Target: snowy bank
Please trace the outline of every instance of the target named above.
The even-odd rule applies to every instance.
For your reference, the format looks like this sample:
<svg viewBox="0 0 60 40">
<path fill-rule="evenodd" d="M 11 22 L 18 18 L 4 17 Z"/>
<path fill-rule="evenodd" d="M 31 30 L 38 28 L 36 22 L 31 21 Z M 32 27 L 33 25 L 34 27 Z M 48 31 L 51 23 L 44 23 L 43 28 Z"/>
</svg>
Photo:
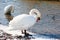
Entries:
<svg viewBox="0 0 60 40">
<path fill-rule="evenodd" d="M 32 32 L 29 32 L 32 35 L 30 40 L 59 40 L 59 39 L 55 39 L 55 38 L 49 38 L 48 36 L 43 36 L 38 34 L 40 34 L 32 33 Z M 2 25 L 0 24 L 0 30 L 3 30 L 3 32 L 9 33 L 8 34 L 12 34 L 12 36 L 17 36 L 18 35 L 18 36 L 21 35 L 24 36 L 24 34 L 21 34 L 20 30 L 12 30 L 12 31 L 5 30 L 8 26 Z M 17 40 L 17 38 L 14 38 L 14 40 Z M 28 32 L 28 31 L 27 31 Z M 0 34 L 1 34 L 1 33 Z M 6 35 L 5 35 L 6 36 Z M 24 40 L 24 39 L 23 40 Z"/>
</svg>

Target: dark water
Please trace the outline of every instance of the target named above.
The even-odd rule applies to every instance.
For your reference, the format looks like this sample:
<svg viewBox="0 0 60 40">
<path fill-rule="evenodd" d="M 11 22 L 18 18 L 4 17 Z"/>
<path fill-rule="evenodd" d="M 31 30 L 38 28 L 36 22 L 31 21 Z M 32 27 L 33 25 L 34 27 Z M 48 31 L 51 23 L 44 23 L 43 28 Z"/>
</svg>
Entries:
<svg viewBox="0 0 60 40">
<path fill-rule="evenodd" d="M 4 15 L 4 7 L 10 4 L 13 4 L 15 6 L 14 13 L 11 14 L 15 17 L 16 16 L 21 14 L 28 14 L 31 9 L 34 8 L 38 9 L 41 13 L 42 14 L 42 17 L 41 19 L 40 22 L 35 24 L 33 27 L 28 30 L 36 33 L 42 34 L 47 36 L 50 36 L 50 37 L 60 38 L 60 2 L 49 2 L 47 1 L 46 3 L 45 1 L 38 1 L 36 0 L 35 2 L 34 0 L 29 0 L 29 1 L 28 0 L 0 0 L 0 24 L 3 24 L 3 25 L 8 25 L 9 22 L 7 21 L 7 19 L 5 18 L 5 15 Z M 53 19 L 53 16 L 55 16 L 55 18 Z M 55 19 L 55 20 L 54 19 Z"/>
</svg>

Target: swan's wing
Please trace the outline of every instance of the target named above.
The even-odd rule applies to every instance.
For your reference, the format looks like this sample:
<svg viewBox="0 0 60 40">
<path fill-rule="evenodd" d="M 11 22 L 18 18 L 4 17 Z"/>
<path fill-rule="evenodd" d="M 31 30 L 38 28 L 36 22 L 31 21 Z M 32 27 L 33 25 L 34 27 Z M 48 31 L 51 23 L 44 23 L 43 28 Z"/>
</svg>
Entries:
<svg viewBox="0 0 60 40">
<path fill-rule="evenodd" d="M 12 18 L 14 19 L 9 22 L 9 27 L 13 27 L 15 29 L 21 29 L 19 30 L 27 29 L 33 25 L 33 23 L 34 25 L 36 21 L 34 17 L 29 15 L 20 15 L 18 16 L 14 17 L 16 18 Z"/>
</svg>

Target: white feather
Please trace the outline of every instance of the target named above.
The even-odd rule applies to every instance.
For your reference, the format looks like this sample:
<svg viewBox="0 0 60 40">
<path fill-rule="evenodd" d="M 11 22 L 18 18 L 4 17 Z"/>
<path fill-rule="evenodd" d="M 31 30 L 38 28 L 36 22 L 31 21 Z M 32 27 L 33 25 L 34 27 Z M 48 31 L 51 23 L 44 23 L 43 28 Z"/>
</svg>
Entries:
<svg viewBox="0 0 60 40">
<path fill-rule="evenodd" d="M 34 16 L 29 15 L 25 14 L 21 14 L 23 15 L 19 15 L 13 18 L 14 19 L 9 22 L 9 27 L 13 27 L 13 29 L 17 29 L 22 30 L 27 29 L 36 23 L 36 21 L 34 17 Z"/>
</svg>

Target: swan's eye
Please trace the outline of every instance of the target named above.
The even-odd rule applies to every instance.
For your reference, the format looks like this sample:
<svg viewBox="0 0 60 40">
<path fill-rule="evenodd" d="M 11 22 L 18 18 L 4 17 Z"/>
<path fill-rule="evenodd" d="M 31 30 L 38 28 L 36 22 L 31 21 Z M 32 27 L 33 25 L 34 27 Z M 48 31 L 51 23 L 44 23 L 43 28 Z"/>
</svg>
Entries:
<svg viewBox="0 0 60 40">
<path fill-rule="evenodd" d="M 40 19 L 40 16 L 39 18 L 38 16 L 36 21 L 37 23 Z"/>
<path fill-rule="evenodd" d="M 38 17 L 37 20 L 40 20 L 40 17 Z"/>
</svg>

